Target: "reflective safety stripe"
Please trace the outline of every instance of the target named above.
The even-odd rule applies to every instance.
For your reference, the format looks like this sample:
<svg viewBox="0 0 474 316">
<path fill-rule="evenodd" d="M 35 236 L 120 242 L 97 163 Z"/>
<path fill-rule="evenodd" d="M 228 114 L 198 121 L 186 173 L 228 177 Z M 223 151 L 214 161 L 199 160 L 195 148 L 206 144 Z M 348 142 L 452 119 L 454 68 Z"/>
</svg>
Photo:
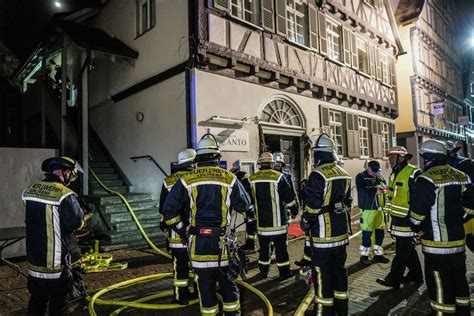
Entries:
<svg viewBox="0 0 474 316">
<path fill-rule="evenodd" d="M 422 239 L 421 241 L 422 245 L 433 247 L 445 248 L 454 247 L 464 246 L 465 244 L 465 239 L 453 241 L 447 241 L 445 242 L 428 240 Z"/>
<path fill-rule="evenodd" d="M 296 199 L 295 201 L 294 199 L 293 201 L 287 204 L 286 203 L 286 207 L 289 207 L 287 208 L 291 207 L 297 203 Z"/>
<path fill-rule="evenodd" d="M 218 305 L 216 305 L 212 307 L 201 307 L 201 314 L 210 315 L 217 315 L 218 311 L 219 313 Z"/>
<path fill-rule="evenodd" d="M 59 279 L 62 273 L 63 272 L 50 273 L 38 272 L 30 270 L 28 270 L 28 274 L 34 277 L 42 279 Z"/>
<path fill-rule="evenodd" d="M 248 239 L 255 240 L 257 239 L 257 235 L 255 234 L 247 234 L 246 237 Z"/>
<path fill-rule="evenodd" d="M 290 263 L 288 260 L 287 262 L 277 263 L 277 266 L 280 267 L 286 266 L 290 264 Z"/>
<path fill-rule="evenodd" d="M 348 244 L 348 239 L 347 239 L 340 241 L 336 242 L 326 243 L 313 243 L 314 248 L 331 248 L 346 245 L 344 244 Z"/>
<path fill-rule="evenodd" d="M 178 230 L 182 228 L 184 226 L 183 222 L 180 221 L 176 226 L 176 230 L 177 228 Z"/>
<path fill-rule="evenodd" d="M 470 298 L 468 297 L 456 297 L 455 299 L 456 305 L 467 306 L 471 305 L 470 304 Z"/>
<path fill-rule="evenodd" d="M 166 225 L 171 226 L 181 221 L 181 218 L 179 214 L 178 216 L 177 216 L 166 221 L 165 220 Z"/>
<path fill-rule="evenodd" d="M 311 257 L 305 254 L 303 255 L 303 259 L 310 261 L 311 261 Z"/>
<path fill-rule="evenodd" d="M 348 293 L 346 292 L 334 291 L 334 298 L 341 299 L 348 299 L 349 297 L 348 298 Z"/>
<path fill-rule="evenodd" d="M 173 281 L 173 285 L 179 287 L 186 287 L 188 284 L 188 279 L 186 279 L 180 280 L 176 279 L 174 280 Z"/>
<path fill-rule="evenodd" d="M 179 249 L 187 248 L 188 247 L 184 244 L 180 243 L 170 243 L 169 246 L 170 248 Z"/>
<path fill-rule="evenodd" d="M 412 218 L 418 221 L 422 221 L 427 217 L 424 215 L 420 215 L 412 211 L 410 214 L 411 218 Z"/>
<path fill-rule="evenodd" d="M 435 281 L 436 289 L 436 294 L 437 302 L 434 302 L 432 300 L 432 305 L 435 303 L 443 304 L 444 300 L 443 299 L 443 291 L 441 278 L 439 272 L 440 271 L 433 271 Z"/>
<path fill-rule="evenodd" d="M 410 220 L 414 225 L 418 225 L 421 224 L 421 221 L 417 220 L 413 219 L 415 218 L 410 218 Z"/>
<path fill-rule="evenodd" d="M 437 254 L 449 254 L 460 253 L 465 251 L 465 246 L 458 247 L 444 248 L 440 248 L 430 247 L 423 245 L 422 246 L 422 251 L 426 253 Z"/>
<path fill-rule="evenodd" d="M 343 240 L 348 238 L 348 235 L 346 234 L 342 235 L 333 237 L 327 237 L 321 238 L 317 237 L 313 237 L 313 242 L 318 243 L 322 243 L 335 242 Z"/>
<path fill-rule="evenodd" d="M 259 260 L 258 263 L 261 265 L 270 265 L 271 263 L 271 259 L 267 261 L 263 261 Z"/>
<path fill-rule="evenodd" d="M 238 301 L 234 302 L 223 302 L 223 310 L 227 312 L 235 311 L 240 309 L 240 302 Z"/>
<path fill-rule="evenodd" d="M 474 215 L 474 209 L 470 209 L 466 207 L 464 207 L 464 212 L 469 215 Z"/>
<path fill-rule="evenodd" d="M 324 298 L 316 296 L 315 297 L 315 303 L 324 305 L 325 306 L 332 306 L 334 305 L 334 301 L 333 298 Z"/>
<path fill-rule="evenodd" d="M 215 268 L 219 267 L 219 262 L 205 262 L 191 261 L 191 264 L 193 268 Z M 229 264 L 228 260 L 223 260 L 220 262 L 220 266 L 228 266 Z"/>
<path fill-rule="evenodd" d="M 319 214 L 321 210 L 322 209 L 316 209 L 310 208 L 310 207 L 306 205 L 304 211 L 305 212 L 309 214 Z"/>
<path fill-rule="evenodd" d="M 455 305 L 442 304 L 432 301 L 431 300 L 430 304 L 432 308 L 433 309 L 439 312 L 450 313 L 455 313 L 456 310 Z"/>
<path fill-rule="evenodd" d="M 270 236 L 284 234 L 288 233 L 286 228 L 283 230 L 267 231 L 263 231 L 259 229 L 257 231 L 258 234 L 264 236 Z"/>
</svg>

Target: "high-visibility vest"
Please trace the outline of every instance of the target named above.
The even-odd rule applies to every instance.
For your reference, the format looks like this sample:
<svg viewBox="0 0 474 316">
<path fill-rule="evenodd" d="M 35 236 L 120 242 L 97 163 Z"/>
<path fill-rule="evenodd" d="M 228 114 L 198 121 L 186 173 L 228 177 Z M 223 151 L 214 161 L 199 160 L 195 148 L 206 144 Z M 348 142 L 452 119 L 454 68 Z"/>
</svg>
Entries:
<svg viewBox="0 0 474 316">
<path fill-rule="evenodd" d="M 407 164 L 396 176 L 393 174 L 390 176 L 388 188 L 387 199 L 385 206 L 385 210 L 392 216 L 403 218 L 407 216 L 409 212 L 410 193 L 409 188 L 409 179 L 414 177 L 415 173 L 420 170 L 411 164 Z"/>
</svg>

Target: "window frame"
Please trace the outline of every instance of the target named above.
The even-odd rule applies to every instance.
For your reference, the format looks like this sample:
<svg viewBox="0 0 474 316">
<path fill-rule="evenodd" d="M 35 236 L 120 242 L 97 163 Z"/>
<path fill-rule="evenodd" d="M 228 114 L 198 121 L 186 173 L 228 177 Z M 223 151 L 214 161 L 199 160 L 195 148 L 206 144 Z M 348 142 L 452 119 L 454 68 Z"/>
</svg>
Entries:
<svg viewBox="0 0 474 316">
<path fill-rule="evenodd" d="M 388 151 L 390 147 L 390 128 L 389 123 L 382 121 L 381 124 L 381 129 L 380 134 L 382 137 L 382 152 L 384 157 L 386 157 L 388 153 Z M 386 126 L 386 131 L 385 129 Z"/>
<path fill-rule="evenodd" d="M 260 19 L 258 15 L 257 5 L 259 5 L 261 1 L 259 0 L 230 0 L 229 5 L 229 14 L 233 17 L 242 21 L 246 23 L 249 23 L 254 25 L 258 25 Z M 234 14 L 233 11 L 235 7 L 240 11 L 242 15 Z M 249 13 L 250 17 L 250 20 L 247 20 L 246 13 Z M 248 3 L 251 8 L 245 8 Z"/>
<path fill-rule="evenodd" d="M 136 0 L 136 38 L 137 38 L 154 28 L 156 24 L 156 4 L 155 0 Z M 143 29 L 143 8 L 145 4 L 147 9 L 146 27 L 147 28 Z"/>
<path fill-rule="evenodd" d="M 360 152 L 361 158 L 369 158 L 371 153 L 370 149 L 370 145 L 369 134 L 370 136 L 369 129 L 369 120 L 367 117 L 361 116 L 359 114 L 358 118 L 359 136 Z M 363 146 L 363 142 L 364 138 L 366 141 L 367 146 Z M 365 120 L 365 126 L 361 123 Z M 366 154 L 364 153 L 364 149 L 368 150 L 367 151 Z M 365 135 L 363 134 L 366 133 Z"/>
<path fill-rule="evenodd" d="M 390 80 L 391 82 L 390 75 L 391 77 L 390 70 L 390 64 L 389 57 L 385 52 L 381 51 L 379 53 L 379 61 L 381 66 L 382 82 L 383 83 L 387 85 L 390 85 Z"/>
<path fill-rule="evenodd" d="M 286 18 L 286 36 L 287 40 L 291 42 L 305 47 L 309 46 L 308 32 L 309 26 L 307 21 L 308 17 L 308 13 L 307 2 L 300 0 L 285 0 Z M 297 9 L 297 5 L 301 5 L 305 12 L 302 12 Z M 301 33 L 298 33 L 299 26 L 301 29 Z M 287 2 L 292 1 L 292 6 Z M 302 23 L 298 23 L 298 19 L 300 19 Z M 291 14 L 292 18 L 289 18 Z"/>
<path fill-rule="evenodd" d="M 344 127 L 343 129 L 344 123 L 344 117 L 343 112 L 329 109 L 328 111 L 329 117 L 329 127 L 330 133 L 329 133 L 331 138 L 334 142 L 336 146 L 336 151 L 338 156 L 340 157 L 344 157 L 345 155 L 345 148 L 346 144 L 345 142 Z M 336 117 L 336 115 L 340 117 L 340 122 L 332 119 Z M 340 129 L 340 134 L 337 133 L 337 129 Z M 338 137 L 340 137 L 341 142 L 339 144 Z M 339 151 L 340 148 L 340 153 Z"/>
<path fill-rule="evenodd" d="M 329 18 L 326 18 L 326 29 L 327 51 L 327 57 L 332 60 L 339 63 L 344 63 L 343 57 L 342 46 L 342 28 L 341 24 Z M 335 53 L 334 47 L 336 42 L 332 40 L 337 34 L 338 55 L 337 60 L 334 56 L 334 51 Z M 338 31 L 336 33 L 331 27 L 337 27 Z"/>
<path fill-rule="evenodd" d="M 360 72 L 369 76 L 370 71 L 369 66 L 369 50 L 368 41 L 360 36 L 356 36 L 356 41 L 357 61 L 357 65 L 358 69 Z M 360 67 L 361 58 L 359 54 L 359 44 L 362 43 L 364 49 L 365 55 L 365 61 L 364 66 L 365 64 L 365 70 Z"/>
</svg>

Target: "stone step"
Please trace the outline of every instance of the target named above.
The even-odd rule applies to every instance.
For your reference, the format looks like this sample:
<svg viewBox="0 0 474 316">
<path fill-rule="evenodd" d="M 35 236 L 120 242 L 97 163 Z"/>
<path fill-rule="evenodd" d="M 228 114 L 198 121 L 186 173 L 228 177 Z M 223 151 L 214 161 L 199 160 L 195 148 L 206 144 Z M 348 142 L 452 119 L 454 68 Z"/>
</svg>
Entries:
<svg viewBox="0 0 474 316">
<path fill-rule="evenodd" d="M 108 159 L 105 155 L 101 156 L 96 156 L 92 157 L 91 156 L 90 163 L 95 162 L 106 162 L 110 161 Z"/>
<path fill-rule="evenodd" d="M 101 180 L 115 180 L 119 179 L 119 174 L 117 173 L 101 174 L 97 174 L 96 172 L 97 177 Z M 91 173 L 89 179 L 95 180 L 95 179 Z"/>
<path fill-rule="evenodd" d="M 100 206 L 108 205 L 113 204 L 123 204 L 122 200 L 117 196 L 113 195 L 103 196 L 98 196 L 90 195 L 83 198 L 88 202 L 94 203 L 95 205 Z M 145 201 L 149 201 L 152 200 L 152 194 L 148 193 L 127 193 L 123 194 L 129 203 Z"/>
<path fill-rule="evenodd" d="M 107 168 L 92 168 L 95 173 L 98 174 L 108 174 L 113 173 L 115 172 L 115 168 L 109 167 Z"/>
<path fill-rule="evenodd" d="M 105 185 L 109 187 L 120 186 L 122 186 L 123 182 L 121 179 L 114 179 L 112 180 L 101 180 L 101 182 Z M 100 187 L 99 183 L 97 181 L 93 180 L 94 181 L 90 181 L 90 185 L 93 187 Z"/>
<path fill-rule="evenodd" d="M 96 195 L 106 195 L 111 194 L 100 186 L 92 186 L 90 189 L 91 194 Z M 113 191 L 120 193 L 127 193 L 127 186 L 109 186 L 108 188 Z"/>
<path fill-rule="evenodd" d="M 154 220 L 152 219 L 158 220 L 160 219 L 160 215 L 157 207 L 152 209 L 146 209 L 135 212 L 136 217 L 137 217 L 140 222 L 146 220 Z M 112 224 L 123 222 L 128 222 L 133 221 L 132 216 L 128 212 L 126 213 L 119 213 L 107 214 L 106 217 L 109 223 Z"/>
<path fill-rule="evenodd" d="M 112 224 L 112 230 L 115 231 L 120 232 L 138 230 L 138 228 L 135 222 L 119 222 L 121 223 L 116 223 Z M 159 225 L 160 221 L 155 219 L 151 220 L 148 220 L 140 221 L 141 226 L 146 230 L 147 229 L 155 228 L 159 230 Z"/>
<path fill-rule="evenodd" d="M 94 162 L 90 162 L 90 167 L 94 169 L 99 168 L 110 168 L 112 167 L 111 163 L 107 161 L 102 162 L 92 161 Z"/>
<path fill-rule="evenodd" d="M 126 205 L 122 203 L 118 204 L 112 204 L 104 205 L 100 206 L 100 209 L 105 213 L 103 214 L 124 213 L 128 213 L 128 211 Z M 141 201 L 137 202 L 129 203 L 132 209 L 135 211 L 143 210 L 152 208 L 156 208 L 158 204 L 158 201 L 154 200 L 148 200 L 144 201 Z"/>
<path fill-rule="evenodd" d="M 138 243 L 142 240 L 146 242 L 141 234 L 138 230 L 133 231 L 121 232 L 108 231 L 104 233 L 105 240 L 113 244 L 122 243 L 126 243 L 128 244 L 132 242 Z M 150 239 L 155 242 L 160 236 L 164 237 L 162 232 L 155 229 L 146 229 L 145 231 Z"/>
</svg>

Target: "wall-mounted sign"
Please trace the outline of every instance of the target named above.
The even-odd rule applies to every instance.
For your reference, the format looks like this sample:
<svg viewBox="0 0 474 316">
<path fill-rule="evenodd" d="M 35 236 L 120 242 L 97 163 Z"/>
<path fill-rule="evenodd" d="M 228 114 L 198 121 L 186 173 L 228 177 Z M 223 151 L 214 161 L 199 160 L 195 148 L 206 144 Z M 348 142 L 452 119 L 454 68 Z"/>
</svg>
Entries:
<svg viewBox="0 0 474 316">
<path fill-rule="evenodd" d="M 435 102 L 431 104 L 431 114 L 436 115 L 442 115 L 444 112 L 445 103 L 443 102 Z"/>
<path fill-rule="evenodd" d="M 216 137 L 219 143 L 220 149 L 221 151 L 242 152 L 249 152 L 249 138 L 248 131 L 244 130 L 231 129 L 217 128 L 210 128 L 208 131 Z"/>
<path fill-rule="evenodd" d="M 461 116 L 459 117 L 458 118 L 458 123 L 461 125 L 465 126 L 469 125 L 469 116 Z"/>
</svg>

